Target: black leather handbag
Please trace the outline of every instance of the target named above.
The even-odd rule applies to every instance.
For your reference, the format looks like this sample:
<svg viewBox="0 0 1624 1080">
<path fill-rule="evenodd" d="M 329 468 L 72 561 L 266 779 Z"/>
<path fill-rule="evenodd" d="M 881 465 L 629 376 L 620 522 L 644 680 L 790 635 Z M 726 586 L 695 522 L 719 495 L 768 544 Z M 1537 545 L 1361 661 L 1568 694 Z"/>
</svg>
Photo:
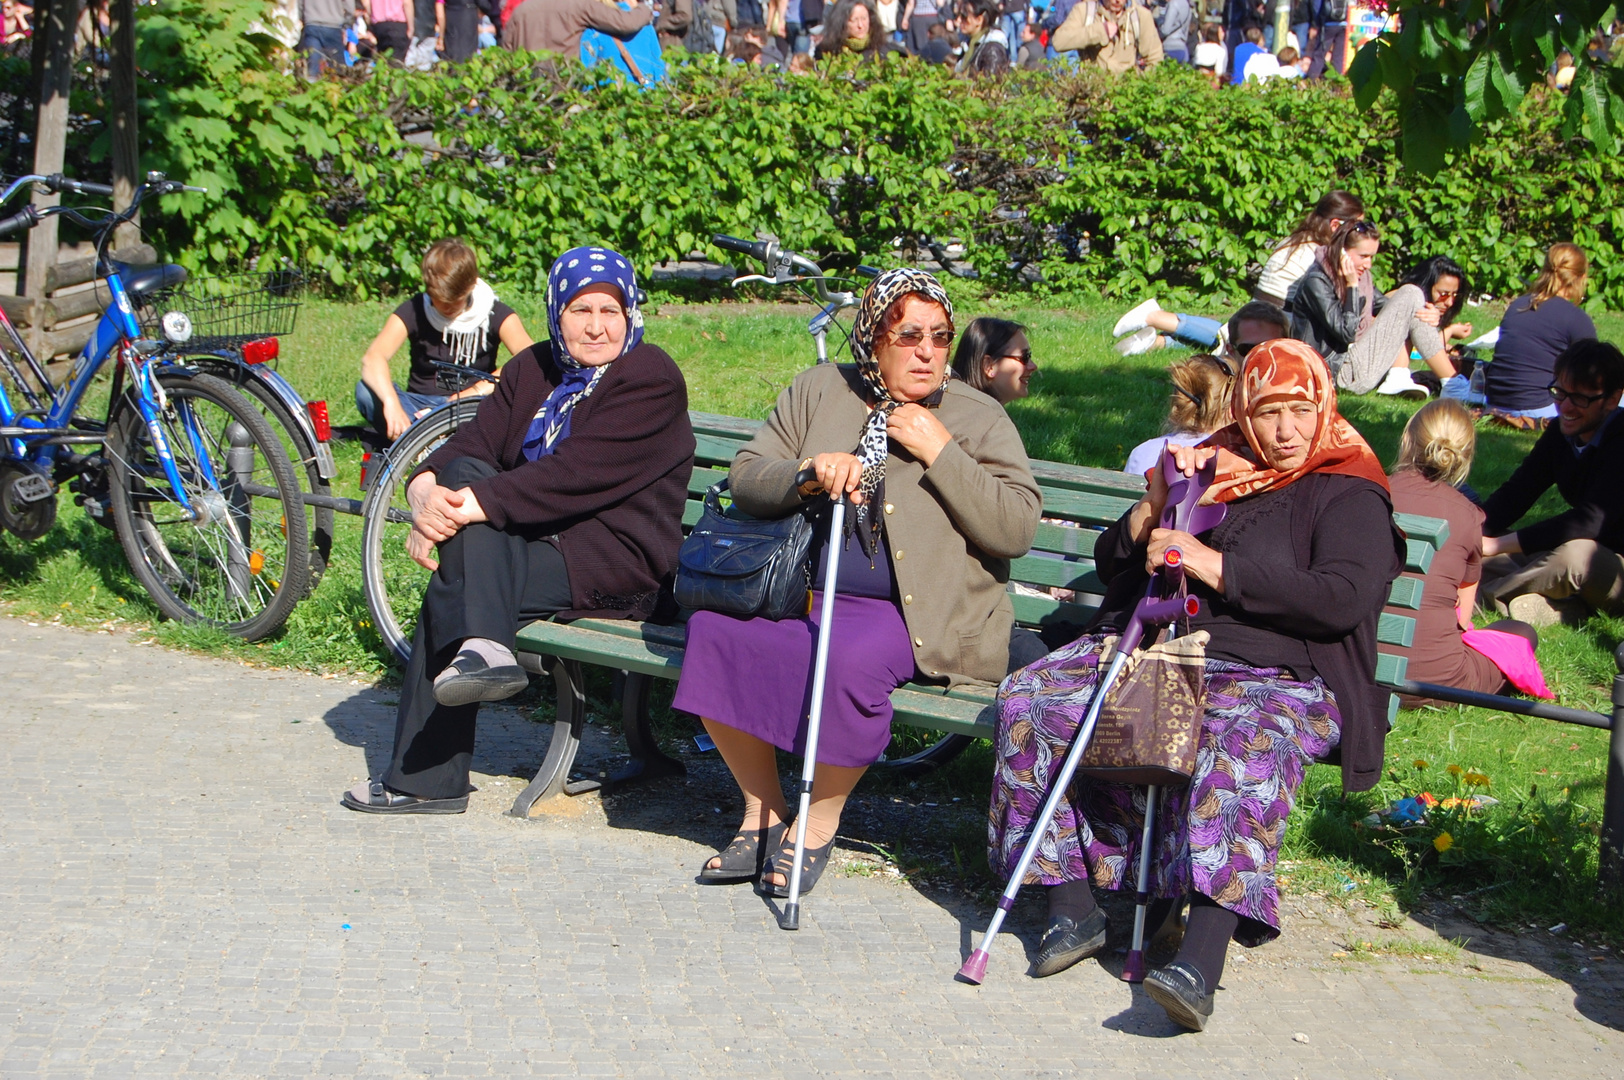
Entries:
<svg viewBox="0 0 1624 1080">
<path fill-rule="evenodd" d="M 810 610 L 811 556 L 814 529 L 812 509 L 803 507 L 777 519 L 754 519 L 721 499 L 729 484 L 725 480 L 707 489 L 702 517 L 681 545 L 674 589 L 677 602 L 684 608 L 713 611 L 739 617 L 760 617 L 775 620 L 804 616 Z"/>
</svg>

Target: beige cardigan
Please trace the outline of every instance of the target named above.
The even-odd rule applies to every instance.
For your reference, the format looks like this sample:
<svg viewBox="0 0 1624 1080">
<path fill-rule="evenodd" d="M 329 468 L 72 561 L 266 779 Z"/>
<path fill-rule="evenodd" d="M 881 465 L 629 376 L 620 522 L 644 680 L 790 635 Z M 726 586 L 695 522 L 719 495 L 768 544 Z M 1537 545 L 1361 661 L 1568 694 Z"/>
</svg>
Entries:
<svg viewBox="0 0 1624 1080">
<path fill-rule="evenodd" d="M 998 683 L 1007 672 L 1009 639 L 1015 616 L 1006 590 L 1011 559 L 1027 553 L 1041 514 L 1041 497 L 1019 435 L 1003 408 L 991 398 L 953 379 L 934 414 L 953 436 L 929 469 L 893 441 L 885 485 L 884 521 L 901 605 L 921 680 L 957 684 L 969 681 Z M 857 445 L 868 413 L 861 380 L 854 366 L 819 365 L 801 373 L 781 394 L 773 412 L 754 439 L 736 454 L 729 485 L 740 509 L 759 517 L 778 517 L 800 503 L 793 480 L 803 459 L 825 452 L 850 453 Z"/>
</svg>

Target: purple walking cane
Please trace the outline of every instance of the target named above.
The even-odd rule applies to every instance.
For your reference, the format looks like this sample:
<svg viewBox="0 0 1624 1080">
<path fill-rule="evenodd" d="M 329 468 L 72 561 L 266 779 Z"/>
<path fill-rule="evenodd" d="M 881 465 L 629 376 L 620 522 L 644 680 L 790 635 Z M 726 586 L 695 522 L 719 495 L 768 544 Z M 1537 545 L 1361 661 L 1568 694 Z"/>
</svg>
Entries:
<svg viewBox="0 0 1624 1080">
<path fill-rule="evenodd" d="M 958 978 L 977 986 L 983 981 L 992 944 L 1017 895 L 1043 835 L 1069 788 L 1094 732 L 1105 697 L 1144 638 L 1145 631 L 1200 614 L 1201 601 L 1187 592 L 1180 550 L 1171 547 L 1121 634 L 1108 670 L 1098 681 L 1088 710 L 1067 752 L 1064 764 L 1031 828 L 1030 835 L 980 944 L 958 971 Z M 1159 523 L 1160 527 L 1181 530 L 1193 535 L 1211 529 L 1223 520 L 1228 508 L 1221 505 L 1198 505 L 1216 475 L 1216 455 L 1190 477 L 1183 476 L 1169 447 L 1160 462 L 1169 492 Z M 1145 840 L 1141 850 L 1133 946 L 1123 978 L 1136 982 L 1143 978 L 1143 935 L 1149 875 L 1148 855 L 1157 786 L 1148 788 Z M 1130 978 L 1130 968 L 1137 966 L 1138 975 Z"/>
</svg>

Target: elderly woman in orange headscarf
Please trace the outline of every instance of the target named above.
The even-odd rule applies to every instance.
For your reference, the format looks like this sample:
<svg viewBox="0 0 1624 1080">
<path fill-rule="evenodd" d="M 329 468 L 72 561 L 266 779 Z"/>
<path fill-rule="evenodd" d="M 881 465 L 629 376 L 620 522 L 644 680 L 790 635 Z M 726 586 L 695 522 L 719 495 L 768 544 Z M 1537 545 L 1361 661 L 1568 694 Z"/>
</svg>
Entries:
<svg viewBox="0 0 1624 1080">
<path fill-rule="evenodd" d="M 1033 837 L 1033 824 L 1094 689 L 1107 630 L 1121 627 L 1170 547 L 1180 549 L 1190 590 L 1204 602 L 1187 629 L 1209 632 L 1196 768 L 1188 786 L 1162 789 L 1148 891 L 1161 902 L 1146 924 L 1154 927 L 1183 900 L 1191 907 L 1177 959 L 1146 976 L 1145 988 L 1173 1020 L 1194 1031 L 1205 1027 L 1230 940 L 1254 947 L 1279 934 L 1276 863 L 1296 790 L 1309 763 L 1340 753 L 1345 791 L 1367 790 L 1380 778 L 1386 725 L 1385 693 L 1374 684 L 1376 625 L 1390 585 L 1401 569 L 1401 540 L 1394 528 L 1386 478 L 1375 454 L 1337 410 L 1334 380 L 1321 357 L 1301 342 L 1280 339 L 1253 348 L 1234 384 L 1231 423 L 1200 448 L 1168 448 L 1187 476 L 1217 453 L 1218 476 L 1205 498 L 1229 506 L 1223 522 L 1198 536 L 1157 527 L 1169 489 L 1158 468 L 1143 499 L 1097 539 L 1094 556 L 1108 595 L 1096 631 L 1009 677 L 1000 689 L 996 771 L 989 824 L 990 865 L 1008 875 L 1030 840 L 1040 845 L 1025 882 L 1048 886 L 1050 922 L 1039 950 L 1036 975 L 1051 975 L 1103 949 L 1108 923 L 1090 888 L 1135 889 L 1146 789 L 1085 778 L 1078 781 L 1044 833 Z"/>
</svg>

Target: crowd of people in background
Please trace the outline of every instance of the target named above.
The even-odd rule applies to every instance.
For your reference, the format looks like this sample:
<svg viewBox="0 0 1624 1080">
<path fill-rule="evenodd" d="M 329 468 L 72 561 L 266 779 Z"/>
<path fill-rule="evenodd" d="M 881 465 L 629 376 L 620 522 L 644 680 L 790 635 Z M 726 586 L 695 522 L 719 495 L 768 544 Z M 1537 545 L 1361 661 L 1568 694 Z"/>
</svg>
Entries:
<svg viewBox="0 0 1624 1080">
<path fill-rule="evenodd" d="M 906 54 L 970 77 L 1049 65 L 1094 66 L 1118 73 L 1168 62 L 1193 66 L 1219 85 L 1278 79 L 1320 78 L 1347 65 L 1347 0 L 1293 0 L 1288 29 L 1277 42 L 1272 5 L 1263 0 L 1224 0 L 1220 7 L 1193 0 L 282 0 L 313 78 L 326 68 L 385 60 L 415 68 L 465 61 L 480 49 L 494 47 L 546 51 L 592 63 L 607 59 L 644 85 L 659 80 L 671 53 L 719 54 L 739 63 L 803 72 L 818 58 L 852 52 L 869 59 Z M 8 34 L 14 10 L 27 12 L 16 0 L 6 0 Z M 1553 86 L 1561 83 L 1560 60 L 1552 69 Z"/>
</svg>

